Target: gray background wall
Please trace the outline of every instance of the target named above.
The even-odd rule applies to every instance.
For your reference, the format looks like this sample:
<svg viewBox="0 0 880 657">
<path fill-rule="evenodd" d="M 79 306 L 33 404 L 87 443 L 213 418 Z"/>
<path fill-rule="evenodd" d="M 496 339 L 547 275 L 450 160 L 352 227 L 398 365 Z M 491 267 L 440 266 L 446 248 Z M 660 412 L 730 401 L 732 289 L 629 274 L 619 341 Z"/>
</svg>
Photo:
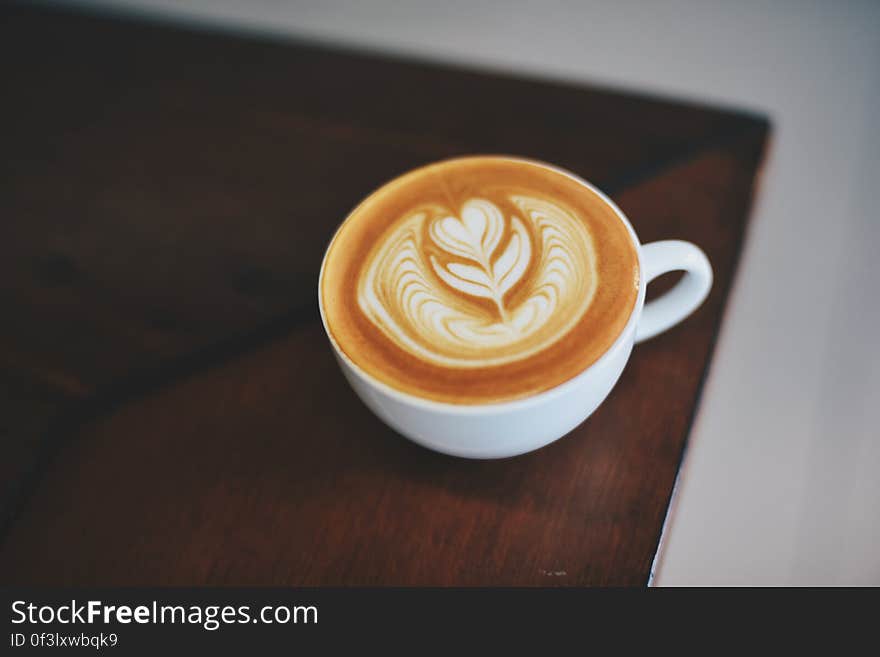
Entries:
<svg viewBox="0 0 880 657">
<path fill-rule="evenodd" d="M 655 584 L 880 584 L 880 256 L 880 221 L 875 205 L 880 179 L 880 145 L 876 117 L 880 102 L 880 2 L 740 1 L 585 1 L 339 0 L 106 0 L 89 4 L 131 8 L 203 23 L 316 38 L 423 57 L 742 106 L 770 114 L 775 124 L 774 143 L 740 269 L 658 559 Z"/>
</svg>

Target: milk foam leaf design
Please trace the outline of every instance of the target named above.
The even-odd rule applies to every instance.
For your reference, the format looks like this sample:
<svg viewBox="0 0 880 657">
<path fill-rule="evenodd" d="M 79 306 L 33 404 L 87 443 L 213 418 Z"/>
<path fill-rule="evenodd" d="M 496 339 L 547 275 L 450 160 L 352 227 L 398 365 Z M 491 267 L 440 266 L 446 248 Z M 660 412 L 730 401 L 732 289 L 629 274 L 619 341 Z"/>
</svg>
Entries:
<svg viewBox="0 0 880 657">
<path fill-rule="evenodd" d="M 480 199 L 472 199 L 465 203 L 461 212 L 461 218 L 447 216 L 433 222 L 430 227 L 431 238 L 440 248 L 454 255 L 474 261 L 486 269 L 492 254 L 500 243 L 504 230 L 504 217 L 500 210 L 491 202 Z"/>
<path fill-rule="evenodd" d="M 462 207 L 459 219 L 440 207 L 425 208 L 402 217 L 391 225 L 367 261 L 358 282 L 358 303 L 367 318 L 395 345 L 421 359 L 446 367 L 479 368 L 504 364 L 526 358 L 551 345 L 573 327 L 585 313 L 595 293 L 598 280 L 595 251 L 591 235 L 583 221 L 572 212 L 549 200 L 513 193 L 507 198 L 519 211 L 507 221 L 495 203 L 482 199 L 471 199 Z M 494 312 L 472 301 L 476 298 L 491 300 L 496 307 Z M 518 283 L 521 291 L 515 303 L 505 297 Z"/>
<path fill-rule="evenodd" d="M 531 241 L 523 223 L 515 216 L 512 221 L 513 234 L 507 247 L 492 267 L 493 276 L 497 283 L 500 294 L 504 295 L 524 276 L 531 259 Z"/>
<path fill-rule="evenodd" d="M 436 274 L 449 286 L 468 295 L 492 300 L 496 306 L 502 319 L 508 319 L 508 314 L 504 304 L 504 296 L 522 276 L 527 269 L 531 255 L 531 247 L 528 234 L 521 221 L 513 216 L 511 223 L 512 234 L 500 256 L 495 257 L 503 236 L 505 225 L 503 213 L 492 203 L 481 199 L 473 199 L 464 204 L 460 219 L 448 215 L 432 223 L 429 230 L 434 243 L 449 254 L 466 259 L 475 264 L 465 264 L 452 261 L 443 266 L 436 257 L 431 256 L 431 264 Z"/>
</svg>

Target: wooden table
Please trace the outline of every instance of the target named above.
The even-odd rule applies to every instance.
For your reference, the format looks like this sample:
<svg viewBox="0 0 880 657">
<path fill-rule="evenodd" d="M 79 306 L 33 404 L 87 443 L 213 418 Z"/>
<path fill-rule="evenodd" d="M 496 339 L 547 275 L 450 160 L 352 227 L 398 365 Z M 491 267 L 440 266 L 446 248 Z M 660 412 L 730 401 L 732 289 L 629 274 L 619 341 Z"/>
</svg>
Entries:
<svg viewBox="0 0 880 657">
<path fill-rule="evenodd" d="M 646 582 L 729 290 L 769 130 L 762 117 L 615 92 L 382 58 L 282 40 L 246 38 L 114 18 L 6 6 L 0 15 L 2 173 L 0 185 L 0 413 L 5 487 L 0 581 L 9 584 L 92 585 L 150 584 L 321 585 L 641 585 Z M 717 282 L 706 304 L 682 326 L 638 348 L 617 387 L 600 410 L 563 440 L 523 457 L 486 462 L 460 460 L 423 450 L 387 429 L 357 401 L 335 366 L 317 316 L 315 293 L 319 259 L 334 228 L 356 202 L 383 181 L 422 163 L 464 153 L 512 153 L 557 163 L 597 183 L 620 203 L 644 241 L 681 237 L 703 246 L 713 263 Z"/>
</svg>

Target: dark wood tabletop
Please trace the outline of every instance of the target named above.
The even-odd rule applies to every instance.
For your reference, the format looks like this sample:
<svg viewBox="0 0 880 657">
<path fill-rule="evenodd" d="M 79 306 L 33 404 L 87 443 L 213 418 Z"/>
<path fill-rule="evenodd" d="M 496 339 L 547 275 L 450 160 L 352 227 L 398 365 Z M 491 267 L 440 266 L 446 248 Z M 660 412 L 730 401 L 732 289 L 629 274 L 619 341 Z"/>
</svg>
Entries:
<svg viewBox="0 0 880 657">
<path fill-rule="evenodd" d="M 283 39 L 224 34 L 131 19 L 8 6 L 0 10 L 0 144 L 0 424 L 4 489 L 0 581 L 6 584 L 75 585 L 645 585 L 735 270 L 770 128 L 756 115 L 604 90 L 392 59 Z M 717 282 L 706 303 L 682 325 L 637 348 L 615 391 L 589 420 L 558 442 L 519 458 L 479 462 L 438 455 L 395 435 L 360 404 L 338 371 L 320 325 L 316 303 L 317 272 L 326 242 L 349 209 L 381 182 L 425 162 L 468 153 L 507 153 L 545 160 L 570 169 L 606 190 L 627 213 L 643 242 L 675 237 L 699 243 L 713 262 Z"/>
</svg>

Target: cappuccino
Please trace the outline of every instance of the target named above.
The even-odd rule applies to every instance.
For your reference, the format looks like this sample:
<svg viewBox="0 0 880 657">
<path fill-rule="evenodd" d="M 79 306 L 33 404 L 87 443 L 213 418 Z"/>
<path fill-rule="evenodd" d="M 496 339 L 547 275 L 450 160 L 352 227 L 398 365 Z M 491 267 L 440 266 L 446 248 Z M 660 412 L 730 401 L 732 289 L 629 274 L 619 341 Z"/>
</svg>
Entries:
<svg viewBox="0 0 880 657">
<path fill-rule="evenodd" d="M 341 353 L 366 374 L 400 392 L 435 401 L 473 405 L 510 401 L 543 392 L 569 380 L 593 364 L 619 337 L 636 303 L 640 281 L 637 250 L 626 226 L 609 202 L 572 175 L 541 163 L 504 157 L 466 157 L 429 165 L 393 180 L 365 199 L 344 221 L 329 246 L 322 269 L 319 293 L 327 331 Z"/>
</svg>

